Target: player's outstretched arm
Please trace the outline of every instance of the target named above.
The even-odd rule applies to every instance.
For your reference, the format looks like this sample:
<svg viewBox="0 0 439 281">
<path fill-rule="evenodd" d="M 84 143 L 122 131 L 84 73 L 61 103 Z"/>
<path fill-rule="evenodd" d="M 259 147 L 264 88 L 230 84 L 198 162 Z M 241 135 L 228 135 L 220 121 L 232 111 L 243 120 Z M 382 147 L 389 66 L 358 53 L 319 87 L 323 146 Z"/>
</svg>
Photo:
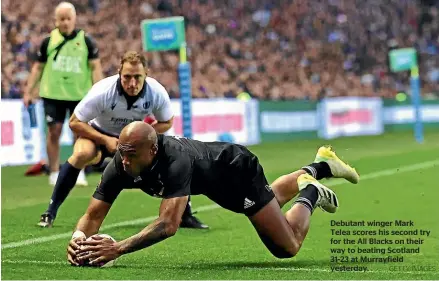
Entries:
<svg viewBox="0 0 439 281">
<path fill-rule="evenodd" d="M 73 265 L 78 266 L 83 263 L 78 259 L 77 255 L 80 248 L 79 241 L 85 241 L 85 238 L 97 233 L 101 225 L 111 206 L 111 204 L 105 202 L 94 198 L 92 198 L 88 208 L 86 212 L 80 219 L 77 224 L 76 229 L 73 234 L 72 238 L 69 243 L 67 250 L 67 258 L 69 262 Z"/>
<path fill-rule="evenodd" d="M 119 245 L 119 251 L 121 255 L 124 254 L 133 252 L 150 246 L 162 241 L 169 237 L 174 236 L 179 227 L 183 213 L 186 207 L 188 196 L 180 197 L 167 199 L 163 199 L 160 208 L 160 215 L 154 222 L 145 228 L 139 233 L 124 240 L 118 243 Z"/>
<path fill-rule="evenodd" d="M 92 259 L 90 265 L 98 264 L 103 262 L 107 262 L 115 259 L 124 254 L 130 253 L 150 246 L 162 241 L 169 237 L 173 236 L 177 231 L 185 208 L 188 200 L 188 196 L 180 197 L 167 199 L 163 199 L 160 208 L 160 215 L 155 221 L 145 228 L 139 233 L 119 242 L 114 242 L 108 239 L 95 240 L 89 241 L 78 241 L 79 249 L 73 253 L 79 256 L 78 261 L 81 262 L 85 260 Z"/>
<path fill-rule="evenodd" d="M 95 198 L 92 198 L 90 202 L 89 206 L 86 212 L 80 219 L 77 224 L 76 229 L 83 232 L 88 237 L 92 235 L 97 233 L 103 221 L 111 208 L 111 204 Z"/>
</svg>

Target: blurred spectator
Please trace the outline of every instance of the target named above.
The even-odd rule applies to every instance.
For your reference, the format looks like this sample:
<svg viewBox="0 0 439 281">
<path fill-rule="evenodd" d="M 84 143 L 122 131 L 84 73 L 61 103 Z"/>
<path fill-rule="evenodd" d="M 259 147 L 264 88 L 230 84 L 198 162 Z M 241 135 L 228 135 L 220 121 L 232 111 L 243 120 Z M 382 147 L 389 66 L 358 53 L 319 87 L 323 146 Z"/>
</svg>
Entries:
<svg viewBox="0 0 439 281">
<path fill-rule="evenodd" d="M 105 75 L 117 73 L 118 59 L 127 48 L 141 51 L 140 21 L 144 19 L 181 15 L 185 16 L 188 46 L 188 55 L 193 67 L 193 96 L 197 98 L 235 97 L 243 87 L 252 97 L 262 99 L 317 99 L 326 96 L 338 96 L 351 95 L 393 97 L 399 91 L 409 90 L 409 73 L 389 74 L 387 54 L 390 48 L 415 47 L 419 51 L 420 71 L 424 93 L 438 91 L 439 69 L 436 58 L 439 48 L 439 34 L 438 1 L 428 0 L 321 0 L 245 0 L 241 1 L 187 0 L 151 0 L 146 2 L 139 0 L 120 1 L 112 0 L 75 0 L 79 11 L 78 27 L 86 29 L 98 41 Z M 31 1 L 25 0 L 20 2 L 5 0 L 2 4 L 2 74 L 6 81 L 2 82 L 2 97 L 12 97 L 22 93 L 21 79 L 28 74 L 30 61 L 36 46 L 54 25 L 46 7 L 52 7 L 60 1 L 52 0 Z M 176 52 L 148 53 L 151 64 L 150 75 L 165 85 L 174 99 L 179 97 L 177 72 L 178 56 Z"/>
</svg>

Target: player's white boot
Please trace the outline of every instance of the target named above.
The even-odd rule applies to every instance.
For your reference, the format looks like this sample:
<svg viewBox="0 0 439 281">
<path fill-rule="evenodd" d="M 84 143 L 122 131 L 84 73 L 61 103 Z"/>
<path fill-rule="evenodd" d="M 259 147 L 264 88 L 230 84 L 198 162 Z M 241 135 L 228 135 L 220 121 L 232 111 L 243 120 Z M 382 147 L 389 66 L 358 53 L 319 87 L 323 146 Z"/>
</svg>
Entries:
<svg viewBox="0 0 439 281">
<path fill-rule="evenodd" d="M 339 206 L 338 199 L 336 195 L 332 190 L 320 183 L 314 178 L 308 174 L 303 174 L 298 177 L 297 181 L 299 190 L 305 189 L 310 184 L 316 187 L 318 194 L 318 198 L 315 207 L 320 207 L 321 209 L 330 213 L 335 213 Z"/>
<path fill-rule="evenodd" d="M 87 182 L 85 174 L 84 169 L 82 169 L 79 174 L 76 182 L 76 185 L 84 186 L 88 186 L 88 182 Z"/>
<path fill-rule="evenodd" d="M 53 186 L 57 185 L 56 184 L 57 179 L 59 174 L 59 171 L 55 171 L 57 172 L 51 172 L 49 176 L 49 184 Z"/>
<path fill-rule="evenodd" d="M 323 146 L 318 149 L 317 154 L 315 158 L 314 163 L 325 162 L 329 165 L 332 175 L 336 178 L 343 178 L 347 180 L 352 183 L 357 184 L 360 178 L 359 175 L 354 168 L 345 163 L 340 159 L 337 156 L 330 146 Z"/>
</svg>

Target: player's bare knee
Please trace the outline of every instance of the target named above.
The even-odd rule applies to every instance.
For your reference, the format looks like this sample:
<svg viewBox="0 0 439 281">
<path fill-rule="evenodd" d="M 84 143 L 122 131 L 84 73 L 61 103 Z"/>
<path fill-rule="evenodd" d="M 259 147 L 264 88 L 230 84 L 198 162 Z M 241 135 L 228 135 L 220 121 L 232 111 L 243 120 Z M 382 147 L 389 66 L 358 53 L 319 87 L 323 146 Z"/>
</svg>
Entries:
<svg viewBox="0 0 439 281">
<path fill-rule="evenodd" d="M 298 246 L 294 246 L 288 249 L 288 253 L 290 254 L 290 257 L 292 257 L 296 256 L 300 249 L 300 247 Z"/>
<path fill-rule="evenodd" d="M 281 259 L 290 258 L 294 257 L 298 252 L 300 248 L 300 246 L 294 241 L 291 242 L 293 243 L 288 243 L 288 245 L 277 245 L 274 243 L 265 243 L 270 252 L 277 258 Z"/>
<path fill-rule="evenodd" d="M 283 250 L 279 252 L 279 256 L 274 255 L 278 258 L 291 258 L 295 256 L 296 256 L 300 249 L 300 245 L 294 241 L 290 245 L 282 249 Z"/>
<path fill-rule="evenodd" d="M 52 143 L 59 143 L 59 141 L 61 134 L 61 130 L 57 131 L 59 130 L 53 129 L 55 130 L 49 130 L 47 137 L 47 140 Z"/>
<path fill-rule="evenodd" d="M 48 139 L 49 139 L 57 140 L 58 141 L 61 135 L 62 131 L 62 124 L 55 123 L 55 124 L 50 125 L 48 128 L 48 136 L 47 134 Z"/>
<path fill-rule="evenodd" d="M 78 168 L 83 168 L 91 161 L 95 158 L 96 154 L 94 151 L 82 150 L 83 149 L 78 149 L 74 151 L 73 155 L 69 158 L 69 162 L 73 165 Z"/>
<path fill-rule="evenodd" d="M 291 252 L 285 249 L 275 249 L 277 250 L 272 250 L 271 253 L 277 258 L 282 259 L 291 258 L 295 256 L 296 254 L 295 252 Z"/>
</svg>

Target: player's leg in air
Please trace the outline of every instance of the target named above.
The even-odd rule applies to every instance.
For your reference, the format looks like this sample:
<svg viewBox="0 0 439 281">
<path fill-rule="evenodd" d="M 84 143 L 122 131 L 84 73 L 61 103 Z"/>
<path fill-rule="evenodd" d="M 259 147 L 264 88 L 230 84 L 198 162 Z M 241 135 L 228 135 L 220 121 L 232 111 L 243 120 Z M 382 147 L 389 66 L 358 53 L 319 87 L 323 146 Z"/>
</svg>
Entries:
<svg viewBox="0 0 439 281">
<path fill-rule="evenodd" d="M 273 255 L 279 258 L 287 258 L 295 256 L 300 249 L 309 229 L 310 218 L 315 208 L 319 207 L 326 212 L 333 213 L 336 211 L 339 204 L 336 194 L 330 189 L 317 181 L 323 178 L 343 178 L 353 183 L 358 183 L 359 179 L 358 173 L 351 167 L 338 158 L 334 152 L 328 147 L 321 147 L 318 151 L 314 163 L 304 167 L 300 170 L 294 172 L 283 176 L 274 181 L 271 187 L 276 197 L 255 214 L 249 217 L 249 218 L 256 229 L 261 239 Z M 284 215 L 280 209 L 298 194 L 299 194 L 292 206 Z"/>
</svg>

